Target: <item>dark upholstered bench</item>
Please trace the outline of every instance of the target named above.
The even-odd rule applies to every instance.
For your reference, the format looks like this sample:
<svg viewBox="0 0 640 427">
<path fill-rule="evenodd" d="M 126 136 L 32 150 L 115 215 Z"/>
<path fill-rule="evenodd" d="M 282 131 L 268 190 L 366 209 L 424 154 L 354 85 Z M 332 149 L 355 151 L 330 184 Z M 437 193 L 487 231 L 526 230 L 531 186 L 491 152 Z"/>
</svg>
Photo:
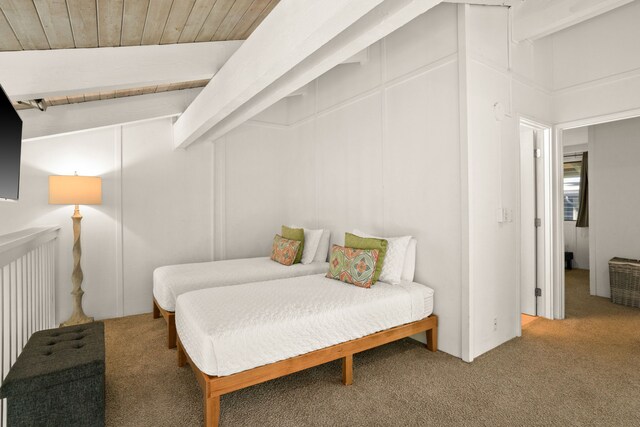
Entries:
<svg viewBox="0 0 640 427">
<path fill-rule="evenodd" d="M 104 426 L 105 414 L 105 361 L 104 326 L 102 321 L 88 324 L 45 330 L 33 334 L 5 379 L 0 390 L 0 397 L 7 398 L 7 406 L 8 426 Z"/>
</svg>

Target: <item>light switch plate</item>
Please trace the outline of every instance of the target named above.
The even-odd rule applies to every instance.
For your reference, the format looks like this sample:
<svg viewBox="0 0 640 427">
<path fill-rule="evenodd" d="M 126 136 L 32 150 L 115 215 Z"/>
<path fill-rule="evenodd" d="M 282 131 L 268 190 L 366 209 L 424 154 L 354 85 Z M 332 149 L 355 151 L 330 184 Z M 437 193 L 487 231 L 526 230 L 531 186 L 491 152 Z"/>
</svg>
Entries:
<svg viewBox="0 0 640 427">
<path fill-rule="evenodd" d="M 496 210 L 496 218 L 498 223 L 504 223 L 505 221 L 505 216 L 503 207 Z"/>
<path fill-rule="evenodd" d="M 504 221 L 509 223 L 513 222 L 513 213 L 512 209 L 506 208 L 504 208 Z"/>
<path fill-rule="evenodd" d="M 513 212 L 511 209 L 507 208 L 498 208 L 496 211 L 496 218 L 498 223 L 509 223 L 513 221 Z"/>
</svg>

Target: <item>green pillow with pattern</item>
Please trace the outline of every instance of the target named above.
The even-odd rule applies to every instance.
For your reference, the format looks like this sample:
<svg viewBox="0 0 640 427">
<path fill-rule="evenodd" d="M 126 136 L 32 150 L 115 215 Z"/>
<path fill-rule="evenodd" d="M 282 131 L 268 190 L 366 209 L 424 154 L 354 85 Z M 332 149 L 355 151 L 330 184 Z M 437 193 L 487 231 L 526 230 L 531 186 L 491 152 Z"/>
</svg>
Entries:
<svg viewBox="0 0 640 427">
<path fill-rule="evenodd" d="M 286 239 L 298 241 L 300 242 L 300 249 L 295 259 L 294 263 L 300 263 L 302 256 L 304 248 L 304 229 L 302 228 L 296 229 L 298 228 L 291 228 L 283 225 L 281 232 L 282 237 Z"/>
<path fill-rule="evenodd" d="M 326 277 L 365 288 L 370 288 L 375 282 L 374 277 L 378 261 L 379 253 L 378 249 L 356 249 L 333 245 L 332 247 L 329 265 L 329 271 Z"/>
<path fill-rule="evenodd" d="M 301 252 L 300 242 L 295 240 L 286 239 L 279 235 L 275 235 L 272 247 L 271 259 L 286 266 L 289 266 L 293 264 L 298 253 Z"/>
<path fill-rule="evenodd" d="M 381 274 L 387 250 L 388 243 L 387 240 L 374 238 L 365 238 L 349 233 L 345 233 L 345 247 L 359 249 L 376 249 L 379 251 L 379 255 L 375 273 L 373 280 L 373 283 L 377 282 Z"/>
</svg>

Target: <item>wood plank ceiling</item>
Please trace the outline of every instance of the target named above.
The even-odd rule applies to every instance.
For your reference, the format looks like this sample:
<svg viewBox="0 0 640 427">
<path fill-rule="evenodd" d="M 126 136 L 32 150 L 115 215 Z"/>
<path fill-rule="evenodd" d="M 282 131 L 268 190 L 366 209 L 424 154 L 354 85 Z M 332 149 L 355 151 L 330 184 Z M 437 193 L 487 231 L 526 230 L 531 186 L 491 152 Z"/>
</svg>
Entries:
<svg viewBox="0 0 640 427">
<path fill-rule="evenodd" d="M 0 51 L 110 47 L 201 42 L 246 39 L 277 4 L 280 0 L 0 0 Z"/>
</svg>

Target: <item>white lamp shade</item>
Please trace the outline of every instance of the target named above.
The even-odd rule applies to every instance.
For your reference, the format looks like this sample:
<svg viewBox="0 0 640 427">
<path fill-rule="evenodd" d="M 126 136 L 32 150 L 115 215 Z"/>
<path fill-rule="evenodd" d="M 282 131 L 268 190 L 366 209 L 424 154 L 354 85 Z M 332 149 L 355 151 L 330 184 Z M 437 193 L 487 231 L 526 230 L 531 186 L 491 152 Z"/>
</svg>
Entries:
<svg viewBox="0 0 640 427">
<path fill-rule="evenodd" d="M 98 205 L 102 204 L 101 177 L 76 176 L 49 176 L 49 204 L 72 205 Z"/>
</svg>

